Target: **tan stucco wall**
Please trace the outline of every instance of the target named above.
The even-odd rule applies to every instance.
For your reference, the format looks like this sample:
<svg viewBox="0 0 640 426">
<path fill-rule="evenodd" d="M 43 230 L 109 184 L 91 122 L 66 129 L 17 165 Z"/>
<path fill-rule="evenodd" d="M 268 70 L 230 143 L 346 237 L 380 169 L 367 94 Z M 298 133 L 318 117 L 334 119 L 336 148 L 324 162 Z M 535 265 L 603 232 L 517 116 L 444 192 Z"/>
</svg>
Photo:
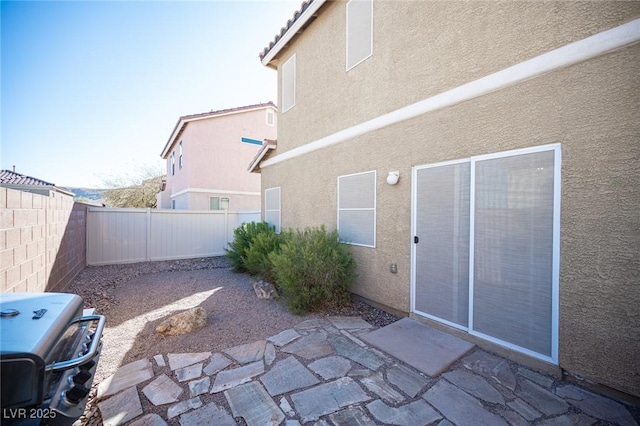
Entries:
<svg viewBox="0 0 640 426">
<path fill-rule="evenodd" d="M 377 169 L 377 248 L 352 247 L 360 274 L 352 290 L 357 294 L 408 313 L 410 305 L 411 203 L 411 170 L 413 166 L 501 151 L 560 142 L 562 146 L 562 169 L 559 363 L 562 368 L 603 384 L 640 397 L 640 290 L 640 126 L 640 45 L 634 45 L 488 95 L 378 130 L 346 142 L 262 169 L 263 188 L 282 186 L 282 226 L 291 228 L 325 223 L 329 229 L 336 227 L 336 180 L 339 175 Z M 325 41 L 329 29 L 343 24 L 343 6 L 332 5 L 285 54 L 296 51 L 298 65 L 321 44 L 327 52 L 337 43 L 334 60 L 339 63 L 340 75 L 330 77 L 337 85 L 322 87 L 322 95 L 306 102 L 301 88 L 297 107 L 280 116 L 280 137 L 275 156 L 300 144 L 383 112 L 388 104 L 396 108 L 447 88 L 548 50 L 638 17 L 640 4 L 576 3 L 563 2 L 548 4 L 553 13 L 536 14 L 534 19 L 526 13 L 540 6 L 527 3 L 518 14 L 505 4 L 502 15 L 490 10 L 499 4 L 483 4 L 492 21 L 506 14 L 504 24 L 486 28 L 486 32 L 504 32 L 508 39 L 498 44 L 505 50 L 519 50 L 513 55 L 484 45 L 477 53 L 470 47 L 450 68 L 451 77 L 438 77 L 437 54 L 433 53 L 426 83 L 415 89 L 397 86 L 370 86 L 365 83 L 385 81 L 385 68 L 377 66 L 377 77 L 356 85 L 362 96 L 349 98 L 349 88 L 340 85 L 344 69 L 344 41 Z M 334 120 L 327 121 L 324 99 L 340 96 L 357 102 L 332 104 Z M 305 75 L 302 67 L 298 69 L 298 86 L 317 84 L 319 71 Z M 394 187 L 384 183 L 390 170 L 400 170 L 400 182 Z M 378 39 L 374 46 L 374 55 L 382 51 L 389 56 L 392 49 Z M 318 26 L 318 40 L 311 28 L 329 17 L 340 22 Z M 313 105 L 318 110 L 307 121 L 302 113 L 311 114 L 303 105 Z M 398 274 L 389 273 L 389 263 L 398 263 Z M 527 29 L 519 35 L 510 19 Z M 474 17 L 466 17 L 466 24 L 474 28 Z M 397 61 L 411 62 L 408 53 Z M 459 44 L 475 46 L 470 38 Z M 493 50 L 489 58 L 484 58 L 487 49 Z"/>
<path fill-rule="evenodd" d="M 265 108 L 189 122 L 178 141 L 183 142 L 183 169 L 179 168 L 179 150 L 177 142 L 171 152 L 175 152 L 176 158 L 175 176 L 170 173 L 170 157 L 167 157 L 167 186 L 160 197 L 162 202 L 159 208 L 171 208 L 171 196 L 189 188 L 236 192 L 224 195 L 230 198 L 233 210 L 252 209 L 260 209 L 260 175 L 247 172 L 248 165 L 260 149 L 259 145 L 241 142 L 242 137 L 258 140 L 275 139 L 277 135 L 277 121 L 272 125 L 266 125 L 266 111 L 272 107 Z M 175 196 L 176 208 L 194 210 L 209 209 L 208 195 L 196 192 L 189 192 L 188 194 Z M 259 195 L 245 194 L 254 193 Z"/>
<path fill-rule="evenodd" d="M 554 49 L 640 17 L 640 2 L 572 1 L 541 2 L 537 1 L 488 1 L 375 1 L 374 6 L 373 56 L 346 73 L 345 56 L 346 2 L 327 2 L 318 18 L 286 48 L 278 56 L 278 63 L 283 64 L 291 55 L 296 54 L 296 106 L 284 113 L 279 114 L 278 154 L 354 125 L 469 82 Z"/>
</svg>

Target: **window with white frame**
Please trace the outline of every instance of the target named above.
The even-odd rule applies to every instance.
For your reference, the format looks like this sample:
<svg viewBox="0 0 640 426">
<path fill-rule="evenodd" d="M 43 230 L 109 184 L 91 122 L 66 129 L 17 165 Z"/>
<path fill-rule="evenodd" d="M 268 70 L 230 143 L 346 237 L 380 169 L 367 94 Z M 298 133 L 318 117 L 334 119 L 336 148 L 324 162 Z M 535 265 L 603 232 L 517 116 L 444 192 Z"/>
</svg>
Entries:
<svg viewBox="0 0 640 426">
<path fill-rule="evenodd" d="M 273 110 L 271 109 L 267 109 L 266 112 L 266 124 L 270 126 L 274 126 L 275 124 L 275 114 Z"/>
<path fill-rule="evenodd" d="M 295 105 L 295 90 L 296 58 L 295 54 L 282 65 L 282 79 L 281 83 L 282 91 L 282 99 L 281 104 L 283 113 L 290 109 Z"/>
<path fill-rule="evenodd" d="M 368 247 L 375 247 L 376 225 L 376 170 L 338 177 L 338 219 L 338 230 L 341 242 Z"/>
<path fill-rule="evenodd" d="M 280 233 L 281 225 L 281 187 L 273 187 L 265 190 L 265 221 L 275 228 L 276 233 Z"/>
<path fill-rule="evenodd" d="M 175 175 L 175 151 L 171 154 L 170 159 L 170 165 L 171 175 Z"/>
<path fill-rule="evenodd" d="M 346 6 L 346 70 L 348 71 L 371 56 L 373 49 L 373 0 L 350 0 Z"/>
<path fill-rule="evenodd" d="M 184 142 L 180 141 L 179 146 L 179 158 L 178 162 L 179 166 L 179 169 L 182 169 L 183 165 L 183 143 Z"/>
<path fill-rule="evenodd" d="M 223 197 L 210 197 L 210 210 L 229 210 L 229 206 L 230 202 L 229 198 Z"/>
</svg>

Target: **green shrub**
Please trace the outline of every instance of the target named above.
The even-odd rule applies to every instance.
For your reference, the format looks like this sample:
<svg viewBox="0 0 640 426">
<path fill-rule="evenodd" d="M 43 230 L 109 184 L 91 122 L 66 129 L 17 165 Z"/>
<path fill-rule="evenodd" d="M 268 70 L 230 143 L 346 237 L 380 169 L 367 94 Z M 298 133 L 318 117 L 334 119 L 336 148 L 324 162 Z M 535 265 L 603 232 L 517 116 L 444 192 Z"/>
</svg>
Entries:
<svg viewBox="0 0 640 426">
<path fill-rule="evenodd" d="M 246 253 L 245 265 L 247 270 L 251 275 L 255 275 L 268 282 L 275 283 L 275 278 L 273 274 L 273 266 L 269 256 L 270 253 L 279 253 L 281 243 L 287 234 L 276 234 L 274 229 L 269 229 L 269 231 L 261 232 L 254 237 Z"/>
<path fill-rule="evenodd" d="M 271 226 L 266 222 L 252 222 L 250 223 L 246 223 L 234 230 L 234 241 L 230 245 L 230 249 L 225 249 L 226 255 L 230 262 L 235 272 L 246 272 L 248 271 L 246 263 L 247 257 L 247 252 L 256 236 L 263 233 L 273 232 Z"/>
<path fill-rule="evenodd" d="M 348 287 L 354 278 L 355 263 L 347 247 L 339 242 L 337 231 L 327 232 L 323 226 L 319 228 L 307 228 L 303 231 L 291 232 L 281 245 L 279 252 L 272 252 L 269 256 L 273 266 L 273 272 L 277 284 L 283 292 L 287 304 L 290 310 L 297 314 L 303 314 L 309 311 L 316 311 L 339 306 L 349 301 Z"/>
</svg>

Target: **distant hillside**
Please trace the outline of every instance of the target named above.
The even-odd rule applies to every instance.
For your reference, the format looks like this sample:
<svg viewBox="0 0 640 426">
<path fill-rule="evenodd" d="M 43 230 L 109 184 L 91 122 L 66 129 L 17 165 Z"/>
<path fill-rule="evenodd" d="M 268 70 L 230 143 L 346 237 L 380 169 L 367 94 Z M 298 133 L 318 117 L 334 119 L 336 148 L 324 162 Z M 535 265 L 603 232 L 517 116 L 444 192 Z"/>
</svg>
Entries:
<svg viewBox="0 0 640 426">
<path fill-rule="evenodd" d="M 80 188 L 70 187 L 63 188 L 75 194 L 74 200 L 80 199 L 89 200 L 93 203 L 101 204 L 104 196 L 105 189 Z"/>
</svg>

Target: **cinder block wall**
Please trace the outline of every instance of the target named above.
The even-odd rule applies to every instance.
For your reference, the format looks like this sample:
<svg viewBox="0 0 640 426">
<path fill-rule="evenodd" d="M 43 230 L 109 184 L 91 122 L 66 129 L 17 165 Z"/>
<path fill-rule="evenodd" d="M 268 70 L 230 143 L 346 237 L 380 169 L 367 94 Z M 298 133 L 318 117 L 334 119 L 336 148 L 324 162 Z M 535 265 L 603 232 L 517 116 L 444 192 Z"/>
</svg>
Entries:
<svg viewBox="0 0 640 426">
<path fill-rule="evenodd" d="M 71 197 L 57 193 L 51 196 L 46 196 L 0 187 L 0 292 L 41 292 L 45 291 L 60 292 L 64 291 L 73 279 L 86 265 L 86 227 L 87 205 L 75 203 Z"/>
</svg>

